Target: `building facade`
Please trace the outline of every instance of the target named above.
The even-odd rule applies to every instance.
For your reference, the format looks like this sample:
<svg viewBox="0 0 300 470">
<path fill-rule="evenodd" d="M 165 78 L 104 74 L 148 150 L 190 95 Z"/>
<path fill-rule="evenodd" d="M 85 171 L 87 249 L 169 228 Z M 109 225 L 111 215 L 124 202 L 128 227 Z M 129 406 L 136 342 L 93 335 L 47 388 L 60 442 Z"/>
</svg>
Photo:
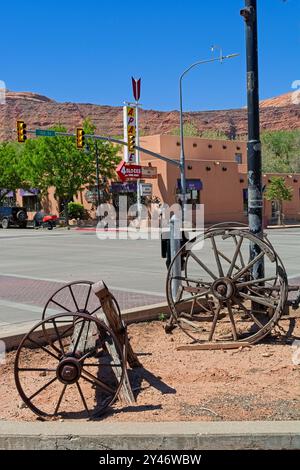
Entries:
<svg viewBox="0 0 300 470">
<path fill-rule="evenodd" d="M 205 223 L 208 224 L 232 221 L 247 223 L 247 143 L 243 141 L 202 139 L 198 137 L 188 137 L 184 139 L 186 160 L 187 196 L 188 202 L 192 204 L 204 204 L 205 218 Z M 141 165 L 157 167 L 157 179 L 143 179 L 147 193 L 170 205 L 178 201 L 178 195 L 180 191 L 180 177 L 179 168 L 160 160 L 141 153 Z M 180 157 L 180 142 L 178 136 L 166 135 L 154 135 L 140 138 L 140 146 L 167 157 L 178 161 Z M 293 196 L 292 200 L 283 204 L 284 215 L 287 222 L 293 222 L 300 221 L 300 174 L 283 174 L 288 186 L 293 187 Z M 35 191 L 25 191 L 19 190 L 17 194 L 17 201 L 19 205 L 27 207 L 31 219 L 38 208 L 40 200 L 39 194 Z M 119 194 L 133 195 L 135 191 L 136 183 L 130 182 L 123 184 L 115 181 L 111 186 L 112 199 L 116 200 Z M 49 188 L 48 196 L 42 200 L 42 206 L 46 212 L 59 215 L 61 208 L 54 196 L 54 188 Z M 273 203 L 265 200 L 264 218 L 266 224 L 276 223 L 277 218 L 277 206 Z M 89 200 L 86 189 L 83 188 L 74 200 L 81 203 L 94 217 L 95 213 L 95 207 Z M 263 185 L 266 187 L 271 177 L 279 175 L 263 174 Z"/>
</svg>

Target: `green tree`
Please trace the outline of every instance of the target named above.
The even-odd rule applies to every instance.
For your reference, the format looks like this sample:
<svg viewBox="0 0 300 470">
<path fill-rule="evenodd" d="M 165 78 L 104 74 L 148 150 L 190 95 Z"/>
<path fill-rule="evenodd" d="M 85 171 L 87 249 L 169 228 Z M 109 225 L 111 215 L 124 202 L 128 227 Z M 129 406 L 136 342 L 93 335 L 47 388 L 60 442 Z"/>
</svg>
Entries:
<svg viewBox="0 0 300 470">
<path fill-rule="evenodd" d="M 225 140 L 229 140 L 229 139 L 228 135 L 224 132 L 219 130 L 209 129 L 211 130 L 208 130 L 201 132 L 201 138 L 210 139 L 216 139 Z"/>
<path fill-rule="evenodd" d="M 280 173 L 296 172 L 300 171 L 300 130 L 290 131 L 284 131 L 273 131 L 263 132 L 261 137 L 262 143 L 263 167 L 263 171 L 267 172 Z"/>
<path fill-rule="evenodd" d="M 293 188 L 286 186 L 285 177 L 272 177 L 270 182 L 265 192 L 265 197 L 267 200 L 276 202 L 278 209 L 278 224 L 282 226 L 284 217 L 283 210 L 283 201 L 291 201 L 293 194 Z"/>
<path fill-rule="evenodd" d="M 185 137 L 199 137 L 200 135 L 198 130 L 194 124 L 190 122 L 183 124 L 183 132 Z M 180 128 L 175 128 L 171 131 L 171 135 L 175 135 L 180 136 Z"/>
<path fill-rule="evenodd" d="M 6 195 L 11 191 L 15 192 L 18 188 L 28 188 L 28 185 L 26 181 L 23 177 L 22 166 L 22 161 L 23 155 L 22 150 L 22 144 L 11 142 L 5 142 L 0 145 L 0 204 L 2 203 Z"/>
<path fill-rule="evenodd" d="M 83 186 L 91 186 L 95 185 L 95 146 L 94 142 L 89 142 L 90 146 L 82 150 L 77 149 L 74 137 L 64 136 L 58 136 L 56 137 L 41 137 L 37 139 L 28 139 L 24 147 L 23 170 L 24 177 L 29 181 L 32 187 L 39 188 L 42 194 L 47 194 L 48 188 L 52 186 L 55 188 L 55 196 L 64 206 L 66 222 L 68 225 L 68 204 Z M 119 159 L 116 156 L 118 149 L 108 143 L 98 143 L 99 157 L 99 166 L 101 174 L 110 177 L 114 174 L 116 163 Z M 86 120 L 83 125 L 86 133 L 93 133 L 95 128 L 90 121 Z M 67 130 L 62 126 L 59 125 L 52 128 L 57 131 L 64 132 Z"/>
</svg>

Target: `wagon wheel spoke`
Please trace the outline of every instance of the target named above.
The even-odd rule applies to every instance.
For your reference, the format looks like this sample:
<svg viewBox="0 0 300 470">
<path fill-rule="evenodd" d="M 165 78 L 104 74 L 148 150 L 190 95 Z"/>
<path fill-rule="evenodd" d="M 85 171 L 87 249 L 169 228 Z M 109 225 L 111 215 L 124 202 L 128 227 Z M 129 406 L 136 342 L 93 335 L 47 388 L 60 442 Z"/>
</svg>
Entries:
<svg viewBox="0 0 300 470">
<path fill-rule="evenodd" d="M 193 314 L 196 301 L 196 299 L 194 299 L 191 304 L 190 314 L 191 318 Z"/>
<path fill-rule="evenodd" d="M 34 340 L 28 335 L 27 337 L 27 341 L 28 340 L 34 344 L 39 348 L 40 348 L 44 351 L 50 355 L 58 361 L 61 359 L 56 355 L 50 351 L 45 347 Z"/>
<path fill-rule="evenodd" d="M 255 265 L 265 254 L 262 250 L 257 256 L 244 267 L 234 275 L 233 280 L 235 281 L 244 274 L 248 271 L 249 272 L 251 267 Z"/>
<path fill-rule="evenodd" d="M 74 328 L 74 324 L 72 321 L 72 325 L 65 330 L 61 333 L 61 338 L 65 337 L 68 332 L 69 334 L 69 330 L 70 331 Z M 65 322 L 60 322 L 63 323 Z M 58 323 L 57 321 L 56 323 Z"/>
<path fill-rule="evenodd" d="M 211 239 L 212 246 L 214 253 L 218 269 L 219 275 L 220 277 L 224 277 L 224 274 L 220 259 L 217 248 L 215 238 L 213 235 L 209 238 Z"/>
<path fill-rule="evenodd" d="M 55 319 L 53 319 L 52 322 L 56 333 L 60 348 L 61 348 L 61 352 L 63 356 L 65 352 L 64 350 L 64 346 L 63 346 L 60 334 L 56 324 Z"/>
<path fill-rule="evenodd" d="M 71 310 L 64 306 L 58 302 L 54 300 L 53 299 L 52 297 L 51 302 L 55 304 L 64 310 L 69 313 L 71 313 Z"/>
<path fill-rule="evenodd" d="M 75 305 L 76 310 L 77 312 L 79 311 L 79 307 L 78 305 L 72 289 L 72 286 L 70 285 L 68 285 L 69 290 L 71 294 L 73 301 Z"/>
<path fill-rule="evenodd" d="M 88 407 L 84 396 L 81 388 L 79 382 L 76 382 L 76 385 L 81 399 L 85 409 L 88 415 L 89 416 L 90 416 L 90 412 Z"/>
<path fill-rule="evenodd" d="M 212 340 L 215 330 L 218 319 L 219 314 L 221 310 L 221 306 L 219 305 L 215 310 L 213 320 L 211 329 L 209 335 L 208 341 L 212 341 Z"/>
<path fill-rule="evenodd" d="M 76 351 L 80 340 L 83 332 L 83 330 L 85 326 L 86 321 L 84 320 L 83 320 L 81 325 L 80 330 L 76 338 L 75 344 L 74 345 L 72 354 L 73 354 L 74 356 Z"/>
<path fill-rule="evenodd" d="M 63 388 L 58 401 L 54 412 L 54 415 L 57 415 L 58 411 L 62 401 L 65 391 L 67 387 L 67 384 L 65 384 Z"/>
<path fill-rule="evenodd" d="M 270 302 L 264 298 L 253 295 L 250 295 L 246 293 L 241 292 L 240 291 L 239 296 L 258 304 L 274 309 L 276 309 L 276 305 L 275 304 Z"/>
<path fill-rule="evenodd" d="M 91 312 L 90 313 L 91 316 L 95 314 L 100 308 L 101 310 L 101 305 L 99 304 L 96 309 L 95 309 Z"/>
<path fill-rule="evenodd" d="M 272 281 L 277 279 L 277 276 L 272 276 L 274 277 L 267 277 L 259 279 L 253 279 L 248 281 L 237 283 L 236 286 L 237 289 L 241 289 L 248 286 L 255 286 L 255 284 Z M 264 287 L 262 286 L 261 286 L 262 288 Z"/>
<path fill-rule="evenodd" d="M 33 372 L 56 372 L 56 369 L 48 368 L 24 368 L 16 367 L 17 370 L 21 372 L 26 372 L 24 371 Z"/>
<path fill-rule="evenodd" d="M 103 367 L 121 367 L 122 369 L 123 365 L 121 363 L 117 364 L 113 363 L 106 363 L 108 364 L 102 363 L 103 364 L 95 363 L 84 363 L 84 367 L 97 367 L 101 369 Z"/>
<path fill-rule="evenodd" d="M 218 255 L 222 257 L 225 261 L 227 261 L 229 264 L 230 265 L 232 260 L 229 259 L 231 258 L 229 258 L 223 253 L 219 250 L 218 251 Z M 234 268 L 238 270 L 239 269 L 241 268 L 237 265 L 235 265 Z"/>
<path fill-rule="evenodd" d="M 199 259 L 192 251 L 190 251 L 190 255 L 202 268 L 204 270 L 208 273 L 207 274 L 215 280 L 217 280 L 217 276 Z"/>
<path fill-rule="evenodd" d="M 117 392 L 113 388 L 106 384 L 98 378 L 96 377 L 92 374 L 84 369 L 82 369 L 82 373 L 81 377 L 88 382 L 94 385 L 96 385 L 103 390 L 108 393 L 112 395 L 113 395 Z M 82 374 L 86 374 L 87 377 L 86 377 Z"/>
<path fill-rule="evenodd" d="M 240 252 L 241 246 L 243 242 L 244 239 L 241 235 L 240 238 L 236 246 L 236 249 L 234 254 L 229 268 L 227 273 L 227 277 L 231 277 L 234 267 L 235 267 L 237 258 Z"/>
<path fill-rule="evenodd" d="M 58 379 L 56 378 L 58 377 L 55 377 L 52 379 L 39 389 L 27 399 L 30 401 L 34 398 L 49 386 Z"/>
<path fill-rule="evenodd" d="M 235 341 L 239 340 L 238 339 L 238 336 L 235 323 L 233 314 L 232 310 L 231 303 L 232 302 L 228 301 L 226 303 L 230 320 L 232 328 L 232 332 L 234 340 Z"/>
<path fill-rule="evenodd" d="M 205 296 L 210 293 L 210 290 L 208 290 L 202 293 L 196 295 L 185 298 L 183 298 L 175 303 L 177 304 L 175 305 L 181 305 L 179 304 L 195 300 L 196 299 L 198 299 L 204 296 Z"/>
<path fill-rule="evenodd" d="M 236 303 L 242 308 L 246 315 L 248 315 L 259 328 L 262 329 L 264 325 L 256 318 L 252 311 L 246 308 L 240 301 L 236 299 Z"/>
<path fill-rule="evenodd" d="M 90 284 L 89 289 L 86 300 L 84 308 L 84 311 L 87 311 L 87 308 L 91 292 L 92 288 L 92 284 L 91 286 Z"/>
<path fill-rule="evenodd" d="M 97 347 L 95 347 L 93 348 L 87 352 L 82 356 L 80 357 L 79 362 L 82 363 L 89 357 L 90 357 L 97 351 Z"/>
<path fill-rule="evenodd" d="M 201 279 L 196 279 L 190 278 L 186 276 L 172 276 L 172 278 L 171 279 L 183 281 L 185 281 L 188 283 L 195 283 L 197 284 L 206 286 L 206 285 L 210 286 L 211 284 L 211 282 L 205 281 Z"/>
<path fill-rule="evenodd" d="M 245 264 L 241 250 L 239 250 L 239 254 L 240 262 L 242 267 L 245 267 Z M 236 247 L 238 244 L 238 243 L 236 235 L 234 235 L 233 237 Z"/>
</svg>

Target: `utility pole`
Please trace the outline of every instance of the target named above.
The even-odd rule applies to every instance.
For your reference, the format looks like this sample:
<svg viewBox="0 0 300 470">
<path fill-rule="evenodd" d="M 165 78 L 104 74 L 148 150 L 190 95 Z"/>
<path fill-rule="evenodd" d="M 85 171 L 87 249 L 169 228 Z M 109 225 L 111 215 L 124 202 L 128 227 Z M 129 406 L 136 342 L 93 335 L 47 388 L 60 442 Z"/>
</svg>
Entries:
<svg viewBox="0 0 300 470">
<path fill-rule="evenodd" d="M 260 133 L 259 100 L 258 52 L 257 15 L 257 0 L 245 0 L 245 8 L 240 11 L 242 17 L 243 15 L 246 25 L 246 44 L 247 66 L 247 91 L 248 113 L 248 144 L 247 148 L 248 152 L 248 216 L 250 232 L 263 239 L 263 206 L 262 183 L 262 163 Z M 253 267 L 253 279 L 264 278 L 264 261 L 261 257 Z M 253 244 L 250 247 L 250 260 L 255 259 L 261 251 L 259 245 Z"/>
<path fill-rule="evenodd" d="M 99 153 L 97 140 L 95 140 L 95 147 L 96 165 L 96 177 L 97 195 L 97 207 L 99 207 L 101 202 L 100 193 L 100 189 L 99 184 L 100 184 L 99 165 Z"/>
</svg>

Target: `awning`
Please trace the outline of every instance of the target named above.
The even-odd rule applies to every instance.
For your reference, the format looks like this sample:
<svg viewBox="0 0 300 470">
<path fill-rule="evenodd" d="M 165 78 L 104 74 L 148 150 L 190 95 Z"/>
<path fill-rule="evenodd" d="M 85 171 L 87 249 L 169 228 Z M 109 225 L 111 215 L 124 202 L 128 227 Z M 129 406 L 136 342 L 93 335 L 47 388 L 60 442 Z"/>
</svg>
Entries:
<svg viewBox="0 0 300 470">
<path fill-rule="evenodd" d="M 20 195 L 21 197 L 28 196 L 37 196 L 39 194 L 40 190 L 38 189 L 33 188 L 33 189 L 26 190 L 22 189 L 20 189 Z"/>
<path fill-rule="evenodd" d="M 7 195 L 6 193 L 4 197 L 11 198 L 15 197 L 14 196 L 14 192 L 12 191 L 8 192 Z M 2 196 L 2 194 L 6 192 L 6 189 L 2 189 L 1 191 L 0 189 L 0 196 Z"/>
</svg>

